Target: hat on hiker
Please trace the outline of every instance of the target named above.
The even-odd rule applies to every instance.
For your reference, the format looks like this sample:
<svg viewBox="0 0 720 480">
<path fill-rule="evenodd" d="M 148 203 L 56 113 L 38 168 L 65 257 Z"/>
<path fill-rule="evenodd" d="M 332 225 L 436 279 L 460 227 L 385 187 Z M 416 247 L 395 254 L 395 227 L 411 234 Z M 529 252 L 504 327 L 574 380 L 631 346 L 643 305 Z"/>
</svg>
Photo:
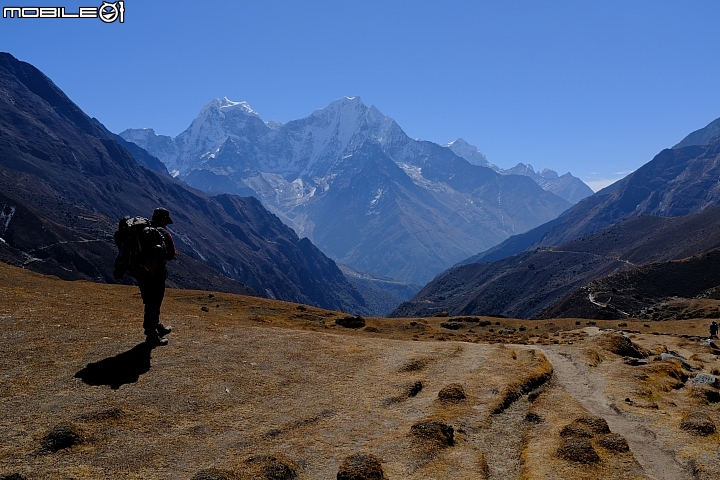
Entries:
<svg viewBox="0 0 720 480">
<path fill-rule="evenodd" d="M 153 214 L 152 221 L 156 221 L 161 219 L 165 220 L 167 224 L 172 224 L 173 222 L 170 217 L 169 211 L 164 208 L 160 207 L 155 209 Z"/>
</svg>

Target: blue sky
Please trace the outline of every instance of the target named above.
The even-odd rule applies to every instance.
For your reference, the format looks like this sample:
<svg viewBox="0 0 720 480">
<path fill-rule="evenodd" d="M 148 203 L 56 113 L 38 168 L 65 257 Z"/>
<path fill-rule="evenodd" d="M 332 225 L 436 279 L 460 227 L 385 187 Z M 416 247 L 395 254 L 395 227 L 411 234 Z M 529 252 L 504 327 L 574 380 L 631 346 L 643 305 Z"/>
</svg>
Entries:
<svg viewBox="0 0 720 480">
<path fill-rule="evenodd" d="M 575 174 L 596 189 L 646 163 L 663 148 L 671 147 L 686 135 L 720 116 L 720 2 L 714 1 L 409 1 L 376 0 L 292 1 L 125 1 L 125 23 L 105 24 L 96 19 L 0 19 L 0 49 L 38 67 L 89 115 L 96 117 L 115 133 L 131 127 L 153 127 L 159 134 L 179 135 L 211 98 L 226 96 L 235 101 L 246 101 L 266 120 L 286 121 L 301 118 L 343 96 L 358 96 L 395 120 L 411 137 L 446 143 L 460 137 L 482 150 L 491 162 L 506 168 L 521 162 Z M 78 6 L 100 6 L 96 0 L 22 0 L 1 6 L 64 6 L 67 12 L 77 12 Z"/>
</svg>

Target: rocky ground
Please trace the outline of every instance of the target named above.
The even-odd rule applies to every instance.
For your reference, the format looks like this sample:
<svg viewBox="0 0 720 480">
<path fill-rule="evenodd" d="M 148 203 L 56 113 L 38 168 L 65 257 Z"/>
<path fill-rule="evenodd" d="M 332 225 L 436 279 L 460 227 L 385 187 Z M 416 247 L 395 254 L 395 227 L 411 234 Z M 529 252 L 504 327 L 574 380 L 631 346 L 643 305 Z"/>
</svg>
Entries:
<svg viewBox="0 0 720 480">
<path fill-rule="evenodd" d="M 263 299 L 202 291 L 168 290 L 163 309 L 164 320 L 175 328 L 168 346 L 147 349 L 142 343 L 142 304 L 136 287 L 62 281 L 0 264 L 0 448 L 0 478 L 22 479 L 446 479 L 720 479 L 720 383 L 719 341 L 707 342 L 707 319 L 599 321 L 564 319 L 533 321 L 486 317 L 393 319 L 353 318 L 346 313 Z"/>
</svg>

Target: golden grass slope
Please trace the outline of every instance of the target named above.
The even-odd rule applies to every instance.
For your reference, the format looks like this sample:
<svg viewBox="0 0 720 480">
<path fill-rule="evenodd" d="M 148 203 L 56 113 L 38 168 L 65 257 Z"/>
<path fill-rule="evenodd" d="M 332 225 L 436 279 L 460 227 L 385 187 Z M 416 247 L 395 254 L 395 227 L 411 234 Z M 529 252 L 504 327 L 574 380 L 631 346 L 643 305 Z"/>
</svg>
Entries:
<svg viewBox="0 0 720 480">
<path fill-rule="evenodd" d="M 331 479 L 357 453 L 379 460 L 385 479 L 580 478 L 649 478 L 632 449 L 611 455 L 594 439 L 590 440 L 601 461 L 583 465 L 558 455 L 563 427 L 580 417 L 595 415 L 564 386 L 557 374 L 545 385 L 553 368 L 546 355 L 564 353 L 605 382 L 599 394 L 631 420 L 640 422 L 658 435 L 659 441 L 684 470 L 706 480 L 716 473 L 718 434 L 694 435 L 679 427 L 688 412 L 700 412 L 720 427 L 717 405 L 691 392 L 689 381 L 673 384 L 662 377 L 674 369 L 659 361 L 638 367 L 628 365 L 599 342 L 600 327 L 618 327 L 614 322 L 590 327 L 574 319 L 533 322 L 505 319 L 424 319 L 368 319 L 364 329 L 347 329 L 334 324 L 344 313 L 264 299 L 199 291 L 167 290 L 162 321 L 175 327 L 168 346 L 149 350 L 142 345 L 142 304 L 136 287 L 61 281 L 0 264 L 0 433 L 0 478 L 17 472 L 29 479 L 125 479 L 276 478 Z M 720 368 L 715 352 L 701 347 L 696 339 L 675 336 L 673 321 L 649 325 L 630 323 L 630 328 L 644 329 L 631 339 L 653 353 L 668 349 L 685 356 L 701 372 Z M 525 394 L 540 384 L 546 392 L 532 394 L 533 405 Z M 683 323 L 683 328 L 702 327 L 701 321 Z M 654 401 L 660 408 L 644 408 Z"/>
</svg>

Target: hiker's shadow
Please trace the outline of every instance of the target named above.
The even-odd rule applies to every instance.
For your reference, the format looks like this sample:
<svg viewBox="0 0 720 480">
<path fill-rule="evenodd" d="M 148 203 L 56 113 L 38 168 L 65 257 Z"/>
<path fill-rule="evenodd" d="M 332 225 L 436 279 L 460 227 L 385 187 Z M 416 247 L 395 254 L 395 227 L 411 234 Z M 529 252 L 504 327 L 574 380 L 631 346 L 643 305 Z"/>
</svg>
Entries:
<svg viewBox="0 0 720 480">
<path fill-rule="evenodd" d="M 151 366 L 150 363 L 152 347 L 143 342 L 129 350 L 112 357 L 107 358 L 95 363 L 90 363 L 84 368 L 75 374 L 75 378 L 81 379 L 84 383 L 94 386 L 108 385 L 113 389 L 118 389 L 121 385 L 138 382 L 140 375 L 148 372 Z"/>
</svg>

